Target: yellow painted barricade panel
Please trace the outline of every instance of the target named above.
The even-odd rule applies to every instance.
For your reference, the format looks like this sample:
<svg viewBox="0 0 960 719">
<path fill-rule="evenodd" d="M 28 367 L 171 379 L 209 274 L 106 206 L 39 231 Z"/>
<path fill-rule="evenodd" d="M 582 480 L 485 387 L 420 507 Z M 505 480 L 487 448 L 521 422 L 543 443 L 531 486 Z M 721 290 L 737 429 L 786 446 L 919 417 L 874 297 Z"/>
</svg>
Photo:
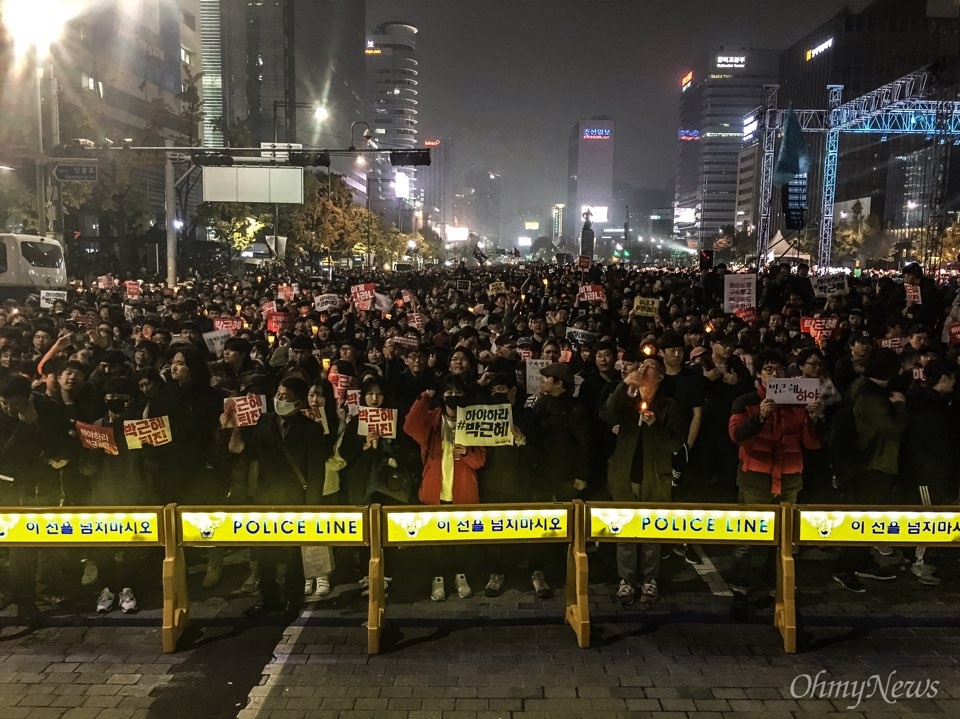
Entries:
<svg viewBox="0 0 960 719">
<path fill-rule="evenodd" d="M 159 545 L 163 542 L 161 510 L 143 511 L 138 509 L 85 507 L 72 509 L 52 508 L 0 508 L 0 545 L 42 545 L 46 544 L 67 545 L 128 545 L 132 544 Z"/>
<path fill-rule="evenodd" d="M 929 508 L 835 508 L 815 509 L 797 506 L 796 537 L 798 542 L 817 544 L 892 544 L 925 545 L 952 544 L 960 542 L 960 510 L 952 506 L 948 511 Z"/>
<path fill-rule="evenodd" d="M 266 508 L 229 510 L 186 507 L 178 510 L 182 545 L 255 544 L 269 544 L 302 545 L 309 544 L 360 545 L 366 543 L 366 509 L 354 508 L 325 508 L 321 511 L 304 511 L 303 507 Z"/>
<path fill-rule="evenodd" d="M 777 533 L 778 508 L 731 505 L 715 505 L 708 508 L 701 508 L 674 504 L 668 505 L 588 503 L 588 540 L 607 541 L 694 542 L 704 544 L 719 543 L 776 544 L 778 540 Z"/>
<path fill-rule="evenodd" d="M 539 542 L 568 541 L 571 535 L 570 505 L 563 506 L 501 507 L 494 505 L 470 505 L 448 510 L 430 507 L 415 508 L 405 507 L 396 508 L 384 507 L 384 545 L 427 543 L 486 543 L 534 541 Z"/>
</svg>

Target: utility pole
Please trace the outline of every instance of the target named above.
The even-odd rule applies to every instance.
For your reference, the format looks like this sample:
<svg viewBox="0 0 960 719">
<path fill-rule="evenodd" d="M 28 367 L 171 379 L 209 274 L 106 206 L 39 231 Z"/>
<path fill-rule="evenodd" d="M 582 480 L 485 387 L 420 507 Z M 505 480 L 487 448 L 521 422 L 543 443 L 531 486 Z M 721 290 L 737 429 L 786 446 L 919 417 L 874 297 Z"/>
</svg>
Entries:
<svg viewBox="0 0 960 719">
<path fill-rule="evenodd" d="M 39 53 L 35 48 L 34 52 L 35 62 L 34 74 L 35 88 L 35 99 L 37 143 L 35 159 L 36 177 L 37 220 L 38 228 L 36 233 L 40 236 L 45 236 L 48 228 L 47 221 L 46 200 L 47 196 L 46 187 L 46 163 L 43 144 L 43 107 L 42 96 L 43 68 L 40 62 Z"/>
<path fill-rule="evenodd" d="M 169 148 L 173 148 L 174 142 L 168 139 L 164 142 L 168 149 L 165 156 L 165 181 L 164 185 L 165 193 L 166 243 L 167 269 L 167 285 L 172 288 L 176 285 L 177 277 L 177 239 L 175 203 L 175 175 L 172 152 Z"/>
</svg>

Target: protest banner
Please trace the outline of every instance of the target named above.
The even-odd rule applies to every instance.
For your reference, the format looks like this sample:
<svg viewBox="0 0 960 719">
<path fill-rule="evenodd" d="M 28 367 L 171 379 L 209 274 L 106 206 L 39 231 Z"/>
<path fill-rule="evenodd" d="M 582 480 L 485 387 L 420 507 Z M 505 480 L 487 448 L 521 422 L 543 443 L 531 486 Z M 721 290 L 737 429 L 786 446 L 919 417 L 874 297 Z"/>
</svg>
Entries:
<svg viewBox="0 0 960 719">
<path fill-rule="evenodd" d="M 819 318 L 807 317 L 802 317 L 800 327 L 801 333 L 808 334 L 818 343 L 821 339 L 832 340 L 838 339 L 840 334 L 840 319 L 836 317 Z"/>
<path fill-rule="evenodd" d="M 393 338 L 394 344 L 406 351 L 417 349 L 420 345 L 419 341 L 415 338 L 404 335 L 398 335 Z"/>
<path fill-rule="evenodd" d="M 418 312 L 414 312 L 409 315 L 409 323 L 414 327 L 420 332 L 422 333 L 424 332 L 425 324 L 424 318 L 422 313 Z"/>
<path fill-rule="evenodd" d="M 116 442 L 113 428 L 108 426 L 104 427 L 79 421 L 75 421 L 75 427 L 78 435 L 84 448 L 94 450 L 103 450 L 106 454 L 116 456 L 119 454 L 118 448 Z"/>
<path fill-rule="evenodd" d="M 112 278 L 108 275 L 104 275 L 97 278 L 97 285 L 99 289 L 109 289 L 114 286 Z"/>
<path fill-rule="evenodd" d="M 272 312 L 277 312 L 277 306 L 275 301 L 266 301 L 261 306 L 261 310 L 264 316 Z"/>
<path fill-rule="evenodd" d="M 220 317 L 213 319 L 213 325 L 215 330 L 222 331 L 229 331 L 233 336 L 243 328 L 243 319 L 239 317 Z"/>
<path fill-rule="evenodd" d="M 636 316 L 657 317 L 659 313 L 660 300 L 656 298 L 646 298 L 637 296 L 634 299 L 633 311 Z"/>
<path fill-rule="evenodd" d="M 593 284 L 585 284 L 580 286 L 578 295 L 578 299 L 582 302 L 602 302 L 605 298 L 605 291 L 603 285 Z"/>
<path fill-rule="evenodd" d="M 340 305 L 340 296 L 334 293 L 326 293 L 314 297 L 314 301 L 315 309 L 319 312 L 328 312 L 332 310 L 339 309 Z"/>
<path fill-rule="evenodd" d="M 358 407 L 358 435 L 367 436 L 372 432 L 383 438 L 396 439 L 397 425 L 397 410 L 389 408 Z"/>
<path fill-rule="evenodd" d="M 541 359 L 528 359 L 526 362 L 526 389 L 528 394 L 536 394 L 540 392 L 542 387 L 543 376 L 540 374 L 540 370 L 551 364 L 551 360 Z"/>
<path fill-rule="evenodd" d="M 756 307 L 756 275 L 750 274 L 726 274 L 724 278 L 724 303 L 723 312 L 733 314 L 739 308 Z"/>
<path fill-rule="evenodd" d="M 295 294 L 294 288 L 291 286 L 286 284 L 282 284 L 278 289 L 279 296 L 287 302 L 291 302 L 294 300 Z"/>
<path fill-rule="evenodd" d="M 946 326 L 949 342 L 951 345 L 960 344 L 960 322 L 956 322 L 954 323 L 948 323 Z"/>
<path fill-rule="evenodd" d="M 922 300 L 921 289 L 919 285 L 912 285 L 904 282 L 904 286 L 907 302 L 916 305 L 922 305 Z"/>
<path fill-rule="evenodd" d="M 767 381 L 766 398 L 774 401 L 779 405 L 805 405 L 820 401 L 820 380 L 815 378 L 772 378 Z"/>
<path fill-rule="evenodd" d="M 357 378 L 351 375 L 341 374 L 334 369 L 329 370 L 328 379 L 333 386 L 335 398 L 338 404 L 343 404 L 346 400 L 346 394 L 348 390 L 357 388 Z"/>
<path fill-rule="evenodd" d="M 492 297 L 502 294 L 506 294 L 506 284 L 502 281 L 498 281 L 489 284 L 488 289 L 488 295 Z"/>
<path fill-rule="evenodd" d="M 224 398 L 224 410 L 228 417 L 228 428 L 253 426 L 257 424 L 260 417 L 266 410 L 266 395 L 249 394 L 245 396 Z"/>
<path fill-rule="evenodd" d="M 233 332 L 228 329 L 219 329 L 211 332 L 202 333 L 203 340 L 209 352 L 218 357 L 222 352 L 225 342 L 233 336 Z"/>
<path fill-rule="evenodd" d="M 40 290 L 40 308 L 52 308 L 55 301 L 59 301 L 66 302 L 67 296 L 66 291 L 54 290 Z"/>
<path fill-rule="evenodd" d="M 96 328 L 99 320 L 99 316 L 92 313 L 83 313 L 85 314 L 78 315 L 76 319 L 77 324 L 87 330 Z"/>
<path fill-rule="evenodd" d="M 376 283 L 366 283 L 351 286 L 351 295 L 356 309 L 360 311 L 367 311 L 371 309 L 373 304 L 376 287 Z"/>
<path fill-rule="evenodd" d="M 360 403 L 360 389 L 348 389 L 346 392 L 346 401 L 345 403 L 350 416 L 357 416 L 358 414 Z"/>
<path fill-rule="evenodd" d="M 164 445 L 172 441 L 172 434 L 168 415 L 154 418 L 135 420 L 128 420 L 123 422 L 123 429 L 128 449 L 142 449 L 144 445 L 150 445 L 155 447 Z"/>
<path fill-rule="evenodd" d="M 469 293 L 471 288 L 471 282 L 467 280 L 457 280 L 455 285 L 455 289 L 459 292 L 465 292 Z"/>
<path fill-rule="evenodd" d="M 925 382 L 926 378 L 925 377 L 924 368 L 920 367 L 915 367 L 912 371 L 912 375 L 914 380 L 921 382 Z"/>
<path fill-rule="evenodd" d="M 124 284 L 126 295 L 129 298 L 139 298 L 141 293 L 140 283 L 135 280 L 127 280 Z"/>
<path fill-rule="evenodd" d="M 375 302 L 375 308 L 383 312 L 389 312 L 393 307 L 393 301 L 389 296 L 374 292 Z"/>
<path fill-rule="evenodd" d="M 267 330 L 274 333 L 279 333 L 292 326 L 292 319 L 288 313 L 280 311 L 268 312 L 265 317 Z"/>
<path fill-rule="evenodd" d="M 734 314 L 737 317 L 748 324 L 755 324 L 758 320 L 758 316 L 755 307 L 744 307 L 736 310 Z"/>
<path fill-rule="evenodd" d="M 898 354 L 902 352 L 907 342 L 906 338 L 902 337 L 889 338 L 881 339 L 879 343 L 881 347 L 893 349 Z"/>
<path fill-rule="evenodd" d="M 499 446 L 512 445 L 514 441 L 512 433 L 512 406 L 507 403 L 497 405 L 476 405 L 457 408 L 457 418 L 455 432 L 455 443 L 465 446 Z"/>
<path fill-rule="evenodd" d="M 596 333 L 585 330 L 568 327 L 565 334 L 566 339 L 580 346 L 591 343 L 596 341 L 597 337 Z"/>
<path fill-rule="evenodd" d="M 847 276 L 843 273 L 837 273 L 833 274 L 825 275 L 810 278 L 810 281 L 816 298 L 823 298 L 838 294 L 844 294 L 847 290 Z"/>
</svg>

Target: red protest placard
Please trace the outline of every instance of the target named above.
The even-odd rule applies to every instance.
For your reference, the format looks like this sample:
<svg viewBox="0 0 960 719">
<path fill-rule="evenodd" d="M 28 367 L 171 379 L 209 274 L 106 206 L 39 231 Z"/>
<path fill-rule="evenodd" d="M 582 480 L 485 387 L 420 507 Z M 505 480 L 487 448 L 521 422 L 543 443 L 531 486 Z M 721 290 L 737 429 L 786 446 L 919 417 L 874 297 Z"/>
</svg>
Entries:
<svg viewBox="0 0 960 719">
<path fill-rule="evenodd" d="M 214 330 L 229 330 L 234 335 L 243 328 L 243 319 L 239 317 L 221 317 L 213 319 Z"/>
<path fill-rule="evenodd" d="M 124 421 L 123 428 L 128 449 L 141 449 L 143 445 L 160 446 L 172 442 L 172 434 L 168 416 L 145 419 Z"/>
<path fill-rule="evenodd" d="M 103 450 L 106 454 L 116 456 L 119 454 L 115 439 L 113 427 L 104 427 L 79 421 L 75 421 L 75 427 L 83 447 L 87 449 L 96 450 Z"/>
<path fill-rule="evenodd" d="M 913 285 L 904 283 L 904 287 L 907 301 L 915 305 L 920 305 L 922 302 L 921 289 L 919 285 Z"/>
<path fill-rule="evenodd" d="M 899 354 L 903 351 L 903 349 L 906 344 L 906 338 L 900 337 L 889 338 L 881 339 L 879 343 L 882 348 L 888 348 L 892 349 Z"/>
<path fill-rule="evenodd" d="M 946 327 L 948 334 L 950 344 L 960 344 L 960 322 L 946 324 Z"/>
<path fill-rule="evenodd" d="M 578 263 L 579 269 L 584 270 L 589 270 L 591 263 L 591 258 L 587 256 L 580 256 Z"/>
<path fill-rule="evenodd" d="M 370 310 L 374 299 L 376 287 L 376 283 L 365 283 L 351 286 L 351 295 L 357 310 L 363 311 Z"/>
<path fill-rule="evenodd" d="M 345 404 L 347 397 L 347 391 L 357 387 L 357 379 L 353 376 L 341 374 L 332 368 L 328 375 L 328 379 L 333 386 L 335 398 L 338 404 Z"/>
<path fill-rule="evenodd" d="M 243 427 L 256 425 L 260 417 L 266 410 L 266 395 L 251 394 L 244 396 L 224 399 L 224 409 L 229 418 L 228 427 Z"/>
<path fill-rule="evenodd" d="M 755 308 L 751 307 L 743 307 L 745 308 L 740 308 L 735 311 L 735 316 L 742 320 L 748 324 L 752 324 L 758 322 L 758 316 Z"/>
<path fill-rule="evenodd" d="M 594 301 L 603 301 L 605 298 L 605 293 L 603 285 L 593 284 L 581 285 L 579 290 L 578 299 L 581 301 L 593 302 Z"/>
<path fill-rule="evenodd" d="M 124 284 L 127 297 L 130 298 L 136 298 L 140 297 L 141 291 L 140 285 L 137 281 L 133 280 L 127 280 Z"/>
<path fill-rule="evenodd" d="M 838 339 L 840 333 L 839 318 L 834 317 L 822 318 L 805 317 L 801 319 L 800 329 L 802 333 L 809 334 L 814 340 L 819 342 L 823 338 L 829 340 L 833 340 Z"/>
<path fill-rule="evenodd" d="M 409 315 L 410 324 L 415 327 L 421 334 L 424 330 L 425 322 L 422 313 L 416 312 Z"/>
<path fill-rule="evenodd" d="M 358 411 L 358 435 L 367 436 L 372 433 L 384 438 L 396 438 L 397 422 L 397 410 L 388 408 L 360 407 Z"/>
<path fill-rule="evenodd" d="M 267 330 L 274 333 L 279 333 L 292 326 L 292 318 L 285 312 L 279 310 L 274 312 L 268 312 L 265 314 Z"/>
<path fill-rule="evenodd" d="M 277 312 L 277 306 L 275 301 L 269 301 L 262 303 L 261 310 L 265 315 L 271 312 Z"/>
</svg>

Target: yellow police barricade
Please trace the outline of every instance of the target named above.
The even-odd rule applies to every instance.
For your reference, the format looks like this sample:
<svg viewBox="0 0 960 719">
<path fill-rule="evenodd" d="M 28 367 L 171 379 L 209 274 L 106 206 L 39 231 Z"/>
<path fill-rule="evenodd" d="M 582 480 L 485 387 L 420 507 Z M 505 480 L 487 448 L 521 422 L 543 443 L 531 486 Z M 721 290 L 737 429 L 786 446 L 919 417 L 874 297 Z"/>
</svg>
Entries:
<svg viewBox="0 0 960 719">
<path fill-rule="evenodd" d="M 568 552 L 564 618 L 573 628 L 581 648 L 589 644 L 589 625 L 586 618 L 587 569 L 584 538 L 582 532 L 583 503 L 577 500 L 573 503 L 513 504 L 386 506 L 371 506 L 369 586 L 368 652 L 378 654 L 385 610 L 383 547 L 390 546 L 488 544 L 497 543 L 566 543 L 570 545 Z"/>
<path fill-rule="evenodd" d="M 781 507 L 774 505 L 646 503 L 588 502 L 586 506 L 586 540 L 601 542 L 633 542 L 756 545 L 774 546 L 780 542 Z M 784 613 L 782 608 L 787 599 L 787 580 L 782 571 L 778 571 L 774 623 L 779 629 Z M 792 602 L 792 588 L 788 595 Z"/>
<path fill-rule="evenodd" d="M 369 508 L 356 506 L 303 506 L 185 507 L 170 505 L 165 509 L 169 530 L 165 544 L 166 551 L 163 573 L 164 604 L 163 619 L 163 651 L 169 653 L 175 651 L 176 644 L 189 622 L 189 609 L 183 548 L 206 546 L 301 546 L 306 545 L 361 546 L 370 543 Z"/>
<path fill-rule="evenodd" d="M 955 546 L 960 540 L 960 507 L 904 506 L 867 507 L 860 505 L 784 505 L 784 519 L 782 535 L 781 562 L 784 565 L 778 573 L 789 573 L 792 581 L 794 574 L 794 552 L 797 547 L 814 545 L 823 546 L 882 545 L 915 547 L 920 546 Z M 789 614 L 784 625 L 789 631 L 783 632 L 785 652 L 796 652 L 796 609 L 792 597 L 794 590 L 791 585 L 791 600 L 787 607 Z"/>
</svg>

